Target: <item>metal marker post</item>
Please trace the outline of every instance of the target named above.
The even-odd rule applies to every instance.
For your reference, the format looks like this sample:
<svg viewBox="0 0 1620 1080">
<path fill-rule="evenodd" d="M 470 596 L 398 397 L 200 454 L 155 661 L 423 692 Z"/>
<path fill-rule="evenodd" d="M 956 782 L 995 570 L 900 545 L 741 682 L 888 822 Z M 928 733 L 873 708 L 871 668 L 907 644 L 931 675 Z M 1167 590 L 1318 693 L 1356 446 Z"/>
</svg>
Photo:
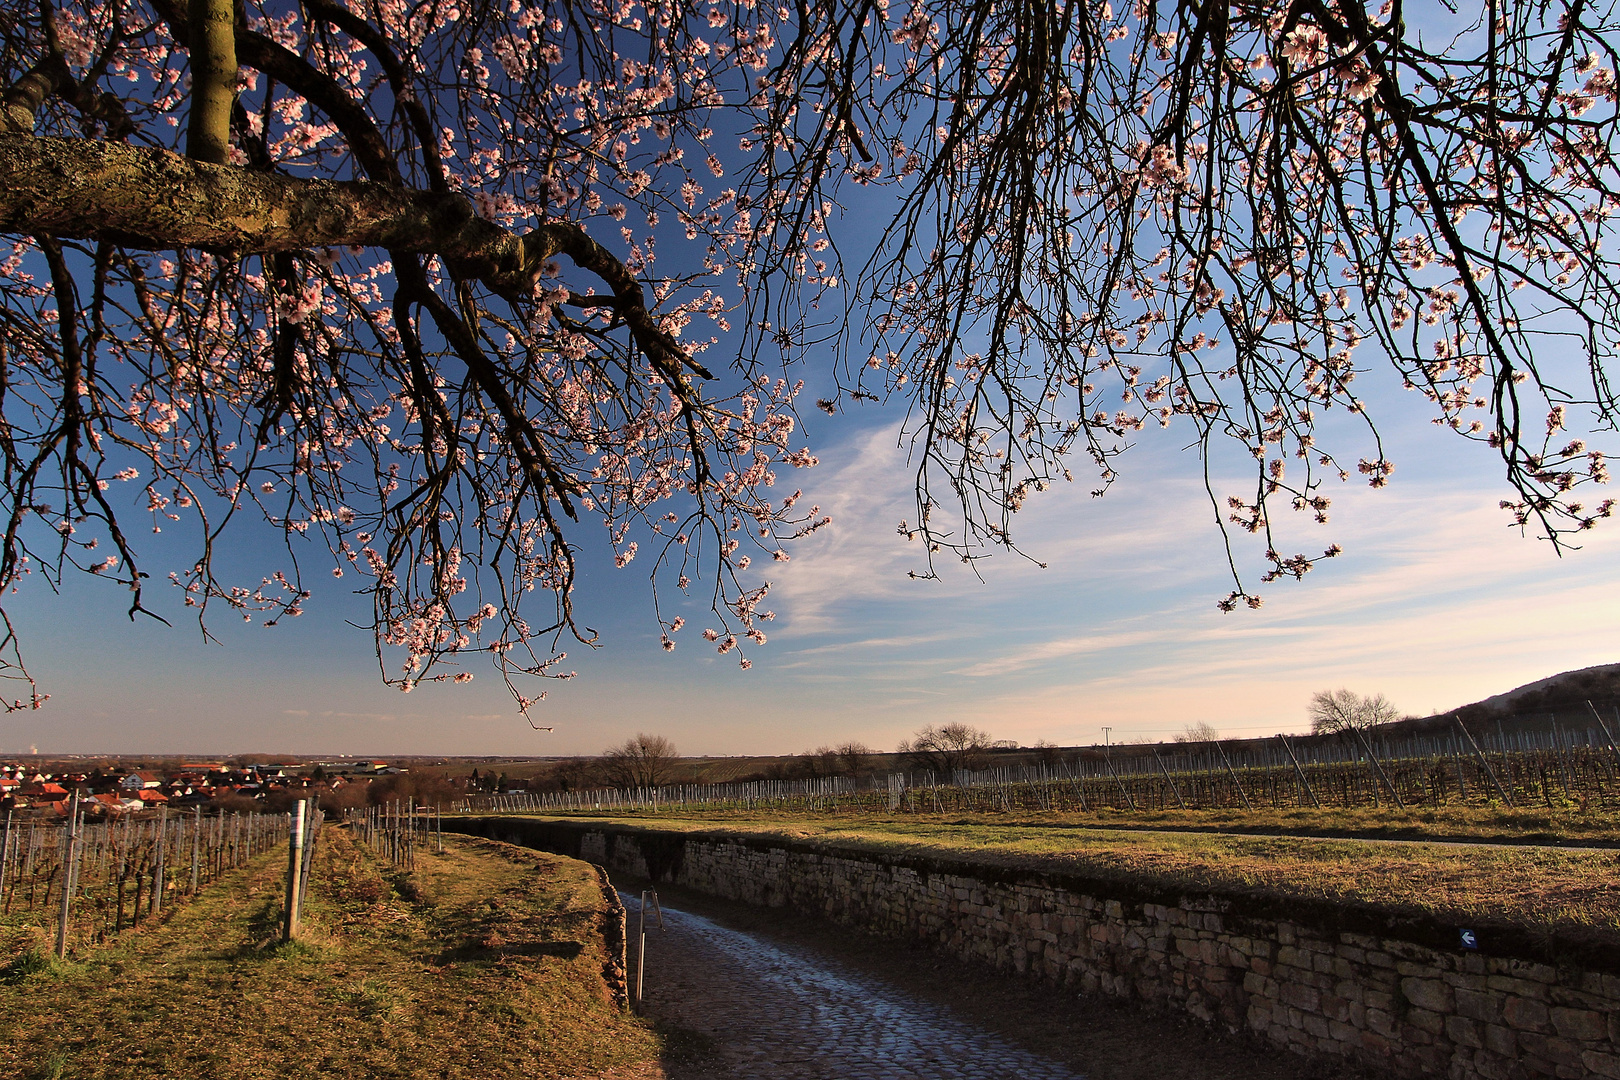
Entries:
<svg viewBox="0 0 1620 1080">
<path fill-rule="evenodd" d="M 60 888 L 59 919 L 55 952 L 58 958 L 65 958 L 73 888 L 73 879 L 78 850 L 78 807 L 79 797 L 76 789 L 70 799 L 67 827 L 66 846 L 62 859 Z"/>
<path fill-rule="evenodd" d="M 293 804 L 290 827 L 289 850 L 289 860 L 286 891 L 286 905 L 284 921 L 284 941 L 292 941 L 297 934 L 302 880 L 301 868 L 304 839 L 304 823 L 305 801 L 299 800 Z"/>
<path fill-rule="evenodd" d="M 8 868 L 11 854 L 13 827 L 12 822 L 13 812 L 8 809 L 6 815 L 3 841 L 0 841 L 0 903 L 3 903 Z"/>
<path fill-rule="evenodd" d="M 191 874 L 190 893 L 194 895 L 198 892 L 199 884 L 202 821 L 201 823 L 201 807 L 199 806 L 194 809 L 194 820 L 191 862 Z"/>
<path fill-rule="evenodd" d="M 638 915 L 638 958 L 636 978 L 635 1003 L 638 1009 L 643 1001 L 643 985 L 645 965 L 646 938 L 645 931 L 645 913 L 648 895 L 651 896 L 657 917 L 659 930 L 664 931 L 661 911 L 656 890 L 649 889 L 642 892 Z"/>
<path fill-rule="evenodd" d="M 165 853 L 167 834 L 167 805 L 160 805 L 154 856 L 152 898 L 149 909 L 151 916 L 157 917 L 161 912 L 165 888 Z"/>
</svg>

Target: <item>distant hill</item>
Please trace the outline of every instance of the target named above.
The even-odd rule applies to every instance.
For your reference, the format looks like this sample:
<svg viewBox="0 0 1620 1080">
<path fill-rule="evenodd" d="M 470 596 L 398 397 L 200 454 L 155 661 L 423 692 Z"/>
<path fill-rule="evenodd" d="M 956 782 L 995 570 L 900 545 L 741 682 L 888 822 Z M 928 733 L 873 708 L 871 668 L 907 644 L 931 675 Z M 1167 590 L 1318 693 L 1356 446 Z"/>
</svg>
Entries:
<svg viewBox="0 0 1620 1080">
<path fill-rule="evenodd" d="M 1420 735 L 1452 728 L 1457 717 L 1467 725 L 1499 726 L 1505 731 L 1543 731 L 1556 725 L 1565 729 L 1583 730 L 1594 726 L 1592 707 L 1598 708 L 1611 733 L 1620 736 L 1620 663 L 1589 667 L 1560 673 L 1433 716 L 1408 718 L 1388 726 L 1389 735 Z"/>
<path fill-rule="evenodd" d="M 1464 707 L 1459 712 L 1491 716 L 1542 711 L 1559 711 L 1570 708 L 1585 709 L 1585 703 L 1589 700 L 1596 704 L 1620 699 L 1620 663 L 1593 666 L 1566 672 L 1535 681 Z"/>
</svg>

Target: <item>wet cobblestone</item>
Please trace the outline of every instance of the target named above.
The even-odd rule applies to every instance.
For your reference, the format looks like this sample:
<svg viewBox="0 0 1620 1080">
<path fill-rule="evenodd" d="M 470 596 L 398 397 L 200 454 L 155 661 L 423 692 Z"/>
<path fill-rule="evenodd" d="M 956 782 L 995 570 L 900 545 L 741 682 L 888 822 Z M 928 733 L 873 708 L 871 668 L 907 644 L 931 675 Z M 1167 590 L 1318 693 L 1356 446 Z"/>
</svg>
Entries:
<svg viewBox="0 0 1620 1080">
<path fill-rule="evenodd" d="M 869 976 L 840 969 L 837 962 L 721 926 L 699 915 L 664 908 L 664 932 L 658 931 L 649 911 L 644 1011 L 652 1017 L 707 1036 L 716 1044 L 716 1060 L 691 1070 L 680 1070 L 681 1076 L 790 1080 L 1084 1080 L 1083 1075 L 961 1021 L 936 1005 L 914 1001 Z M 623 896 L 630 916 L 630 966 L 634 978 L 638 897 Z"/>
</svg>

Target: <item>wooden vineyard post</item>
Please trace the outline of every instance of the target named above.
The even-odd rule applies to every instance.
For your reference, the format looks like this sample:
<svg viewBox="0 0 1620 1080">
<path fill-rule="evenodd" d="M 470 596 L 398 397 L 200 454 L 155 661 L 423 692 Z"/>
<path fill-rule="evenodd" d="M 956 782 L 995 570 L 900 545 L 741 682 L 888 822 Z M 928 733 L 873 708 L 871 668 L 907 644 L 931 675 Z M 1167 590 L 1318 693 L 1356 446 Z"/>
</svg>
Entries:
<svg viewBox="0 0 1620 1080">
<path fill-rule="evenodd" d="M 1178 803 L 1179 808 L 1185 810 L 1186 805 L 1175 785 L 1174 781 L 1155 748 L 1153 754 L 1156 761 Z"/>
<path fill-rule="evenodd" d="M 1405 809 L 1405 805 L 1399 793 L 1386 774 L 1360 728 L 1351 726 L 1360 741 L 1370 761 L 1378 776 L 1388 789 L 1400 809 Z"/>
<path fill-rule="evenodd" d="M 1467 790 L 1465 778 L 1462 766 L 1460 751 L 1455 748 L 1453 754 L 1459 788 L 1460 798 L 1465 806 L 1467 802 Z M 1454 741 L 1454 748 L 1456 747 L 1455 738 Z"/>
<path fill-rule="evenodd" d="M 1133 812 L 1137 810 L 1134 799 L 1113 767 L 1106 746 L 1104 756 L 1106 766 L 1110 775 L 1115 781 L 1121 793 L 1125 795 L 1128 805 Z"/>
<path fill-rule="evenodd" d="M 1620 747 L 1616 743 L 1607 725 L 1592 702 L 1589 700 L 1585 702 L 1597 721 L 1610 748 L 1615 754 L 1620 760 Z"/>
<path fill-rule="evenodd" d="M 299 927 L 299 910 L 301 902 L 302 867 L 302 854 L 304 843 L 304 824 L 305 802 L 301 800 L 294 803 L 290 817 L 289 846 L 289 860 L 286 890 L 286 903 L 284 919 L 284 941 L 291 942 L 297 934 Z"/>
<path fill-rule="evenodd" d="M 1487 775 L 1503 800 L 1510 808 L 1514 806 L 1512 798 L 1503 787 L 1482 750 L 1463 724 L 1459 717 L 1453 716 L 1457 726 L 1474 750 L 1485 769 Z"/>
<path fill-rule="evenodd" d="M 300 803 L 308 808 L 305 818 L 306 826 L 306 837 L 300 863 L 300 882 L 298 891 L 296 915 L 301 924 L 302 906 L 308 891 L 308 884 L 322 821 L 315 816 L 319 813 L 318 806 L 313 799 Z"/>
<path fill-rule="evenodd" d="M 65 849 L 62 855 L 59 912 L 55 953 L 58 958 L 65 958 L 73 888 L 72 880 L 78 848 L 78 793 L 76 789 L 70 798 Z"/>
<path fill-rule="evenodd" d="M 1311 799 L 1314 806 L 1320 810 L 1321 804 L 1304 773 L 1302 767 L 1290 745 L 1284 735 L 1279 734 L 1278 738 L 1286 750 L 1298 777 L 1306 793 Z"/>
<path fill-rule="evenodd" d="M 1247 809 L 1252 811 L 1253 806 L 1227 756 L 1223 748 L 1217 740 L 1214 745 L 1221 755 L 1222 761 Z"/>
</svg>

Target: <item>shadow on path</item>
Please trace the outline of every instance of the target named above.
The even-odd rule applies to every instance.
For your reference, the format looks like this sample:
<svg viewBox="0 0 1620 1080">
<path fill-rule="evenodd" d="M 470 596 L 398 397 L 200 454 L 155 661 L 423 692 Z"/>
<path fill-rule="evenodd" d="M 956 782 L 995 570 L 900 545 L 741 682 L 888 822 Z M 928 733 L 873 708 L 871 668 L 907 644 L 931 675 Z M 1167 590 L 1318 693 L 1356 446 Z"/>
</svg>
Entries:
<svg viewBox="0 0 1620 1080">
<path fill-rule="evenodd" d="M 656 1020 L 706 1039 L 709 1061 L 671 1062 L 670 1077 L 771 1077 L 783 1080 L 968 1080 L 1084 1080 L 1083 1076 L 1060 1063 L 1045 1059 L 960 1019 L 939 1005 L 910 999 L 903 991 L 804 948 L 777 944 L 758 936 L 726 927 L 700 915 L 664 907 L 664 929 L 649 928 L 645 1012 Z M 639 898 L 624 896 L 632 921 L 632 951 Z"/>
<path fill-rule="evenodd" d="M 1105 999 L 1081 996 L 1025 976 L 1004 973 L 781 909 L 756 907 L 661 885 L 666 931 L 662 931 L 649 911 L 644 1012 L 660 1027 L 666 1041 L 665 1069 L 670 1080 L 900 1080 L 1035 1078 L 1089 1080 L 1356 1080 L 1366 1075 L 1340 1062 L 1310 1060 L 1238 1037 L 1218 1037 L 1192 1019 L 1152 1014 Z M 635 978 L 638 898 L 624 880 L 621 893 L 629 914 L 630 977 Z"/>
</svg>

